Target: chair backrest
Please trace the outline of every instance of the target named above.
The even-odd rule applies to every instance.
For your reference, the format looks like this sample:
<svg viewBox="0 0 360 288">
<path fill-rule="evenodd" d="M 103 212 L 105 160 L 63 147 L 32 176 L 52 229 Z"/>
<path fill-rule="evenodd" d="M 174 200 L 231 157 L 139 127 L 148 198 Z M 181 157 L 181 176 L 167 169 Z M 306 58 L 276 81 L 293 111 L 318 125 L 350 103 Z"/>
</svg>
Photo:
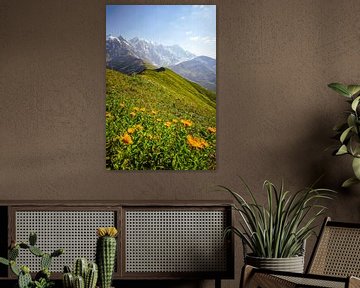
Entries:
<svg viewBox="0 0 360 288">
<path fill-rule="evenodd" d="M 360 224 L 351 223 L 335 222 L 328 218 L 326 218 L 321 230 L 320 235 L 316 244 L 307 269 L 307 273 L 322 275 L 337 276 L 353 276 L 360 277 Z"/>
</svg>

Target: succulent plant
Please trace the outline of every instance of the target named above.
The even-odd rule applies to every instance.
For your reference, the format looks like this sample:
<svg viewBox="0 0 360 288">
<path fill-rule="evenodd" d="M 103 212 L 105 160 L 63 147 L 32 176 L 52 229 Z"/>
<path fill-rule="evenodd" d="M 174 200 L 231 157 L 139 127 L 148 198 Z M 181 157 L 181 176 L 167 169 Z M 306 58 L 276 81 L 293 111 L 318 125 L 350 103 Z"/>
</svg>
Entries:
<svg viewBox="0 0 360 288">
<path fill-rule="evenodd" d="M 64 265 L 63 282 L 63 288 L 95 288 L 97 283 L 98 275 L 98 269 L 97 264 L 92 262 L 88 263 L 87 259 L 83 258 L 78 258 L 74 264 L 74 271 L 72 274 L 70 267 Z"/>
<path fill-rule="evenodd" d="M 99 286 L 102 288 L 110 288 L 111 286 L 112 276 L 114 269 L 116 254 L 116 245 L 117 247 L 116 237 L 118 233 L 116 227 L 102 227 L 97 229 L 97 234 L 99 238 L 97 240 L 96 255 L 96 259 L 99 270 Z"/>
<path fill-rule="evenodd" d="M 44 288 L 51 287 L 52 283 L 50 280 L 50 272 L 49 270 L 53 257 L 57 257 L 64 253 L 64 249 L 56 249 L 52 254 L 44 253 L 40 248 L 36 247 L 37 237 L 36 233 L 30 233 L 29 240 L 29 244 L 23 242 L 17 243 L 13 241 L 10 246 L 8 253 L 8 259 L 0 257 L 0 263 L 5 265 L 10 266 L 11 271 L 18 277 L 18 284 L 19 288 Z M 19 266 L 16 262 L 20 249 L 27 250 L 34 255 L 41 258 L 41 262 L 40 263 L 41 269 L 35 276 L 34 282 L 30 274 L 30 270 L 28 266 Z"/>
</svg>

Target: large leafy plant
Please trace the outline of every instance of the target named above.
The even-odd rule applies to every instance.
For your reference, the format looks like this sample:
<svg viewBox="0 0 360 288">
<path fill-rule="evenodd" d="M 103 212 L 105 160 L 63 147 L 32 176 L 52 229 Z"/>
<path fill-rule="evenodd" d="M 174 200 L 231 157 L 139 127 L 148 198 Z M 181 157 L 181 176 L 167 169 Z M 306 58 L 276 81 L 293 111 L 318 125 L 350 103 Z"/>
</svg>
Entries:
<svg viewBox="0 0 360 288">
<path fill-rule="evenodd" d="M 316 226 L 316 219 L 325 212 L 326 207 L 318 204 L 318 200 L 325 199 L 331 199 L 331 195 L 334 191 L 327 189 L 323 189 L 305 188 L 294 193 L 285 190 L 283 182 L 278 190 L 272 182 L 265 180 L 264 185 L 267 196 L 267 205 L 263 206 L 255 199 L 254 195 L 246 183 L 243 181 L 247 193 L 251 197 L 251 201 L 246 201 L 241 195 L 226 187 L 220 186 L 227 191 L 235 198 L 236 202 L 233 207 L 240 215 L 239 227 L 232 226 L 226 229 L 226 233 L 231 232 L 240 237 L 245 245 L 249 247 L 252 252 L 252 256 L 271 258 L 286 258 L 301 255 L 305 241 L 313 233 Z"/>
<path fill-rule="evenodd" d="M 333 128 L 337 133 L 336 137 L 338 138 L 340 142 L 339 145 L 334 153 L 335 156 L 350 154 L 353 158 L 352 162 L 352 166 L 354 173 L 354 177 L 352 177 L 343 182 L 342 186 L 345 187 L 360 183 L 360 110 L 359 106 L 360 96 L 360 85 L 346 85 L 339 83 L 332 83 L 327 86 L 332 89 L 342 96 L 346 97 L 346 101 L 350 104 L 350 109 L 346 112 L 347 118 L 345 122 Z"/>
</svg>

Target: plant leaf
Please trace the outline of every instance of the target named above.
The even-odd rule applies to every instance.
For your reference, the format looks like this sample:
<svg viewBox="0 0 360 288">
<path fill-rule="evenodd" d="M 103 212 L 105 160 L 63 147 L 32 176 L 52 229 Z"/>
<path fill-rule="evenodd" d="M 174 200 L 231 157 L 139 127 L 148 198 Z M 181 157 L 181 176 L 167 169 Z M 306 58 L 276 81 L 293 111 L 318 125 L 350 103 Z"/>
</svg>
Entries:
<svg viewBox="0 0 360 288">
<path fill-rule="evenodd" d="M 344 85 L 340 83 L 332 83 L 328 84 L 328 87 L 332 89 L 338 93 L 339 94 L 348 98 L 352 97 L 351 96 L 350 92 L 348 91 L 347 86 Z"/>
<path fill-rule="evenodd" d="M 360 96 L 356 97 L 352 102 L 351 107 L 353 111 L 357 111 L 356 110 L 360 100 Z"/>
<path fill-rule="evenodd" d="M 347 149 L 346 145 L 342 145 L 338 150 L 336 153 L 336 155 L 343 155 L 348 153 L 348 149 Z"/>
<path fill-rule="evenodd" d="M 360 158 L 355 157 L 353 160 L 352 165 L 353 170 L 356 177 L 356 178 L 360 180 Z"/>
<path fill-rule="evenodd" d="M 353 126 L 348 127 L 341 135 L 340 138 L 341 143 L 345 143 L 343 142 L 347 139 L 346 138 L 351 130 L 352 130 Z"/>
<path fill-rule="evenodd" d="M 0 263 L 5 265 L 9 265 L 9 260 L 5 258 L 1 257 L 0 258 Z"/>
<path fill-rule="evenodd" d="M 356 121 L 355 123 L 356 119 L 356 116 L 352 113 L 350 113 L 347 119 L 347 123 L 349 127 L 352 126 L 356 126 Z"/>
<path fill-rule="evenodd" d="M 348 179 L 342 183 L 342 187 L 347 188 L 353 185 L 358 184 L 360 183 L 360 180 L 355 177 L 353 177 Z"/>
<path fill-rule="evenodd" d="M 353 96 L 358 93 L 360 92 L 360 85 L 356 85 L 352 84 L 354 85 L 349 85 L 348 84 L 347 89 L 351 96 Z"/>
</svg>

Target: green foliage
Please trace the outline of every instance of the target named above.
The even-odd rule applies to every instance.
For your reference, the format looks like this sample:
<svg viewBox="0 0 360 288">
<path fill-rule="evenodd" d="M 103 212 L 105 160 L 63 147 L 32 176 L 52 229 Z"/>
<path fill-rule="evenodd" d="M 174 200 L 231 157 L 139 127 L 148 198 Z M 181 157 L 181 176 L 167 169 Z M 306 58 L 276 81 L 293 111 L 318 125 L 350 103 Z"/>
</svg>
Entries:
<svg viewBox="0 0 360 288">
<path fill-rule="evenodd" d="M 9 264 L 9 260 L 2 257 L 0 257 L 0 263 L 8 266 Z"/>
<path fill-rule="evenodd" d="M 35 281 L 33 282 L 33 286 L 31 287 L 36 288 L 50 288 L 54 286 L 54 282 L 50 282 L 43 278 L 39 279 L 41 280 Z"/>
<path fill-rule="evenodd" d="M 352 166 L 354 173 L 355 177 L 352 177 L 343 182 L 342 187 L 348 187 L 352 185 L 360 183 L 360 126 L 359 128 L 360 122 L 359 106 L 360 96 L 360 85 L 346 85 L 339 83 L 332 83 L 327 86 L 332 89 L 342 96 L 346 97 L 346 101 L 350 104 L 350 108 L 347 112 L 347 118 L 345 122 L 333 128 L 336 133 L 339 140 L 339 145 L 333 154 L 337 156 L 349 154 L 353 157 L 353 161 Z"/>
<path fill-rule="evenodd" d="M 216 97 L 214 93 L 205 89 L 200 86 L 185 79 L 168 69 L 164 71 L 144 70 L 141 74 L 130 76 L 111 70 L 107 70 L 106 75 L 106 163 L 107 169 L 116 170 L 213 170 L 216 166 Z"/>
<path fill-rule="evenodd" d="M 23 242 L 17 243 L 13 243 L 9 249 L 8 254 L 8 260 L 0 256 L 0 263 L 5 265 L 10 266 L 11 270 L 18 278 L 18 284 L 19 288 L 48 288 L 53 286 L 53 282 L 50 281 L 50 273 L 49 268 L 53 257 L 57 257 L 63 254 L 63 249 L 59 249 L 50 254 L 44 253 L 41 249 L 36 246 L 36 241 L 37 237 L 35 233 L 31 233 L 29 237 L 29 244 Z M 30 270 L 28 266 L 19 266 L 16 262 L 20 249 L 27 250 L 34 255 L 41 258 L 41 264 L 40 262 L 41 270 L 36 274 L 34 282 L 32 279 L 30 274 Z"/>
<path fill-rule="evenodd" d="M 240 228 L 234 227 L 229 227 L 226 231 L 226 233 L 232 232 L 243 240 L 243 243 L 249 247 L 253 254 L 253 256 L 271 258 L 286 258 L 301 255 L 303 245 L 306 239 L 313 233 L 316 226 L 314 223 L 319 216 L 323 214 L 325 207 L 316 203 L 322 199 L 331 199 L 331 195 L 334 191 L 326 189 L 305 188 L 295 193 L 291 193 L 284 190 L 283 182 L 279 190 L 274 184 L 266 180 L 263 184 L 267 194 L 267 205 L 264 206 L 258 203 L 251 190 L 242 179 L 246 192 L 252 197 L 250 202 L 245 200 L 241 195 L 226 187 L 220 186 L 231 194 L 237 202 L 233 207 L 240 215 Z"/>
</svg>

